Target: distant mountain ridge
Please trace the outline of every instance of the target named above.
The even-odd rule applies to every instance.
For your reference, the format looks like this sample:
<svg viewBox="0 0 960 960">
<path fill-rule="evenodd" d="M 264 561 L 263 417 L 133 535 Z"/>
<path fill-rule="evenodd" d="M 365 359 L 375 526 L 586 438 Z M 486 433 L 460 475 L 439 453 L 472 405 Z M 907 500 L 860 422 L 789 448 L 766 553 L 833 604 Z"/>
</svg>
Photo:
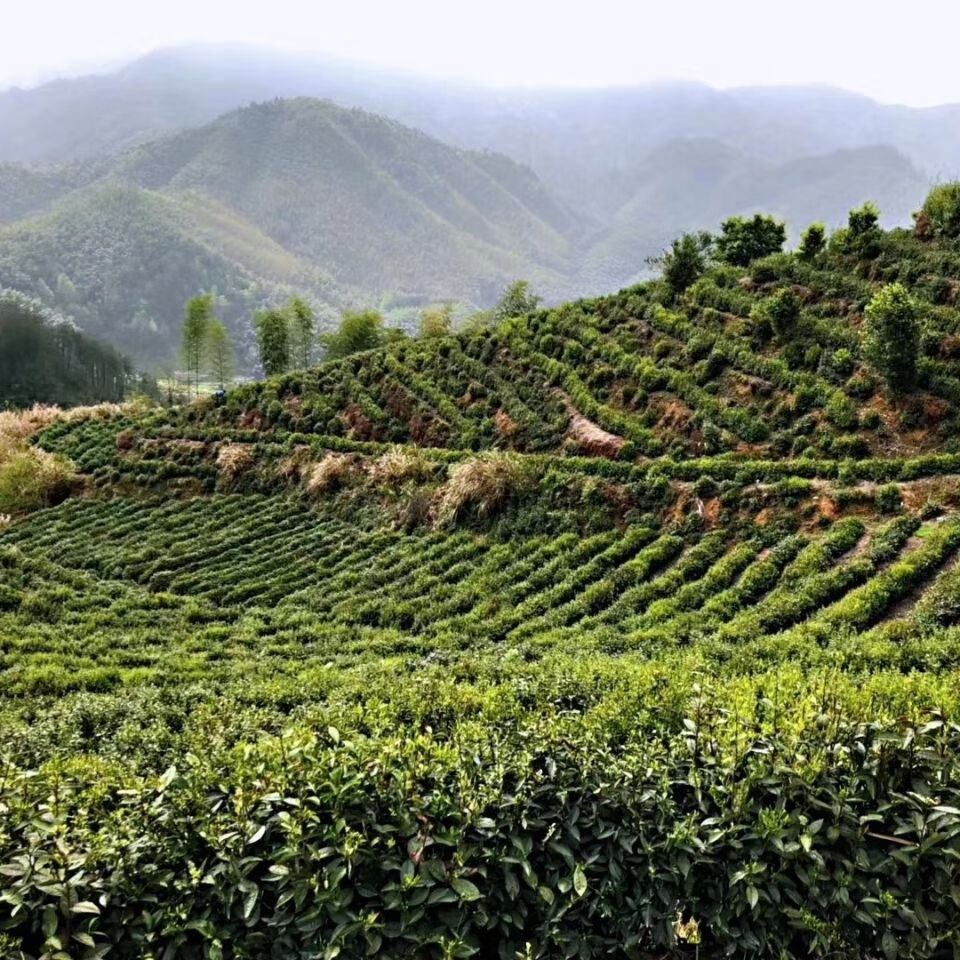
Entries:
<svg viewBox="0 0 960 960">
<path fill-rule="evenodd" d="M 604 213 L 610 181 L 630 168 L 642 154 L 676 138 L 711 138 L 773 163 L 864 146 L 888 145 L 902 152 L 929 180 L 960 175 L 960 103 L 922 109 L 880 104 L 864 96 L 824 86 L 714 89 L 701 84 L 676 82 L 604 89 L 490 89 L 426 78 L 317 55 L 299 55 L 249 47 L 199 45 L 157 50 L 110 74 L 51 82 L 32 89 L 0 92 L 0 159 L 37 163 L 59 162 L 119 150 L 177 129 L 205 123 L 234 108 L 274 97 L 317 96 L 389 116 L 454 145 L 498 151 L 533 169 L 553 191 L 583 211 Z"/>
</svg>

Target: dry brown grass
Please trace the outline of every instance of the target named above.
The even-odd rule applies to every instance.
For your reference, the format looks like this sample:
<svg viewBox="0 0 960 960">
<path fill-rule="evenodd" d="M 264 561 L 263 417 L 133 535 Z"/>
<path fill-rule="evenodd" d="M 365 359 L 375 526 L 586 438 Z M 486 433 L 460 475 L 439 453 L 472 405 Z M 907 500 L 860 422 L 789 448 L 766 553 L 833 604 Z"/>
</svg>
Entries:
<svg viewBox="0 0 960 960">
<path fill-rule="evenodd" d="M 317 495 L 329 492 L 342 486 L 346 483 L 356 470 L 356 458 L 350 455 L 330 452 L 319 462 L 303 470 L 305 485 L 308 494 Z"/>
<path fill-rule="evenodd" d="M 369 465 L 369 476 L 374 484 L 392 487 L 398 487 L 408 481 L 421 482 L 429 479 L 435 471 L 435 465 L 427 460 L 419 450 L 412 451 L 399 446 L 394 446 Z"/>
<path fill-rule="evenodd" d="M 479 518 L 489 518 L 503 508 L 512 496 L 519 494 L 530 488 L 534 479 L 529 466 L 516 456 L 500 453 L 493 453 L 464 461 L 453 468 L 447 481 L 440 490 L 436 513 L 438 524 L 452 523 L 468 509 L 473 509 Z"/>
<path fill-rule="evenodd" d="M 24 441 L 41 430 L 57 422 L 91 419 L 108 419 L 124 414 L 134 413 L 141 409 L 141 405 L 135 402 L 122 404 L 111 403 L 63 408 L 53 405 L 36 404 L 29 409 L 0 411 L 0 439 Z"/>
<path fill-rule="evenodd" d="M 18 444 L 6 438 L 0 438 L 0 513 L 22 513 L 60 502 L 68 496 L 77 483 L 77 478 L 72 465 L 69 461 L 39 448 L 22 443 Z"/>
<path fill-rule="evenodd" d="M 134 411 L 138 407 L 128 404 L 102 404 L 64 409 L 50 405 L 37 404 L 28 409 L 0 411 L 0 511 L 6 517 L 58 502 L 70 494 L 79 483 L 71 462 L 30 444 L 30 440 L 35 434 L 57 422 L 90 419 L 106 419 Z"/>
<path fill-rule="evenodd" d="M 221 475 L 229 480 L 233 480 L 251 468 L 254 462 L 254 456 L 250 445 L 238 443 L 226 443 L 221 446 L 219 450 L 216 463 Z"/>
</svg>

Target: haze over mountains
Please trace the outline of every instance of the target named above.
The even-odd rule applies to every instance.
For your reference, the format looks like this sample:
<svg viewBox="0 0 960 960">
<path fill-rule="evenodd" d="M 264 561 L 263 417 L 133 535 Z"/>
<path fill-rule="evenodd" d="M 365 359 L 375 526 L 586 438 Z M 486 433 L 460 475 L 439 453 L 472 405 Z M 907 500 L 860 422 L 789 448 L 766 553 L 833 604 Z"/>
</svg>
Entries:
<svg viewBox="0 0 960 960">
<path fill-rule="evenodd" d="M 183 300 L 202 289 L 216 288 L 225 320 L 240 332 L 252 309 L 298 289 L 314 299 L 328 318 L 344 306 L 372 303 L 396 309 L 448 298 L 479 306 L 489 304 L 506 281 L 525 276 L 550 300 L 608 291 L 645 275 L 645 261 L 683 229 L 712 228 L 725 216 L 762 209 L 786 219 L 792 237 L 815 218 L 840 224 L 850 208 L 870 199 L 879 204 L 885 225 L 908 224 L 931 182 L 960 174 L 960 106 L 920 109 L 887 106 L 828 87 L 721 90 L 682 83 L 604 90 L 496 90 L 439 82 L 320 57 L 294 57 L 251 48 L 189 47 L 155 52 L 115 72 L 0 93 L 0 233 L 0 283 L 38 297 L 150 364 L 171 361 Z"/>
</svg>

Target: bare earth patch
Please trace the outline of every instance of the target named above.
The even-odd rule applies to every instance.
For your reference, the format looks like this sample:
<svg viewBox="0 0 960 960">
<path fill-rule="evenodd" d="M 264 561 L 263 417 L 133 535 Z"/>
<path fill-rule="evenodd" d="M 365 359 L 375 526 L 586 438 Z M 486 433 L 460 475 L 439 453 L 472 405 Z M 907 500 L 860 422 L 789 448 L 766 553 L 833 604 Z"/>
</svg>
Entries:
<svg viewBox="0 0 960 960">
<path fill-rule="evenodd" d="M 623 437 L 607 432 L 578 412 L 573 411 L 568 429 L 568 434 L 588 455 L 613 459 L 617 458 L 626 442 Z"/>
</svg>

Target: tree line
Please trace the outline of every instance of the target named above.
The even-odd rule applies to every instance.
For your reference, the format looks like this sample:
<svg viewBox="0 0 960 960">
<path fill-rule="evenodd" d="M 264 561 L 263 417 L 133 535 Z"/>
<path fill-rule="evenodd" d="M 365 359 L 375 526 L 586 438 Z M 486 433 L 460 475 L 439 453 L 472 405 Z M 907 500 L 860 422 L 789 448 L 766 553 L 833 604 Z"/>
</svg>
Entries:
<svg viewBox="0 0 960 960">
<path fill-rule="evenodd" d="M 135 393 L 155 393 L 156 387 L 152 380 L 135 371 L 130 360 L 110 345 L 94 339 L 69 322 L 51 313 L 40 304 L 14 291 L 0 291 L 0 405 L 23 406 L 35 403 L 51 403 L 65 406 L 105 401 L 118 402 Z"/>
<path fill-rule="evenodd" d="M 267 377 L 310 366 L 318 359 L 333 360 L 378 347 L 407 337 L 404 330 L 386 325 L 383 315 L 375 309 L 342 312 L 338 329 L 318 334 L 315 310 L 303 299 L 293 296 L 284 305 L 255 311 L 253 326 L 260 366 Z M 204 376 L 223 390 L 230 384 L 236 371 L 235 351 L 228 332 L 216 315 L 214 293 L 205 293 L 192 298 L 186 303 L 181 335 L 181 357 L 186 373 L 188 395 L 198 395 L 200 382 Z M 530 312 L 540 304 L 540 297 L 531 292 L 528 281 L 518 280 L 507 287 L 494 308 L 475 312 L 464 319 L 464 328 L 477 328 Z M 425 338 L 447 336 L 453 332 L 455 304 L 448 302 L 420 310 L 418 337 Z"/>
</svg>

